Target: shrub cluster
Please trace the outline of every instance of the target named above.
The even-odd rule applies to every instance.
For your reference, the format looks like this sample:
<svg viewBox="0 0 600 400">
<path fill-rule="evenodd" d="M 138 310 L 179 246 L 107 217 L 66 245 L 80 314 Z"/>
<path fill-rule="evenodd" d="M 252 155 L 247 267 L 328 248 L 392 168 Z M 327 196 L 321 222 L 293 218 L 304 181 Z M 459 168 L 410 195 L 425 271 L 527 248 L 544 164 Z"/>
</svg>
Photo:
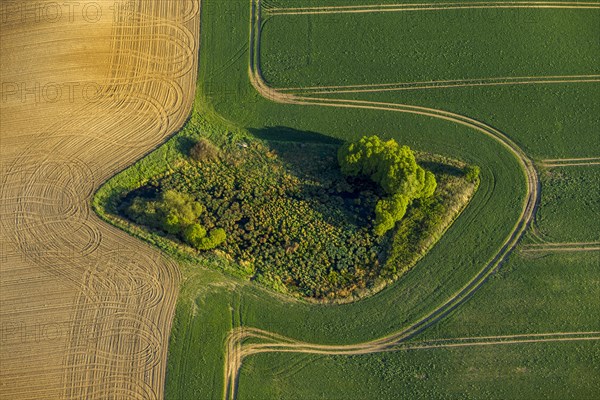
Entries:
<svg viewBox="0 0 600 400">
<path fill-rule="evenodd" d="M 202 138 L 191 147 L 189 155 L 192 159 L 199 162 L 204 161 L 213 161 L 218 159 L 219 155 L 219 150 L 216 146 L 206 139 Z"/>
<path fill-rule="evenodd" d="M 201 214 L 205 211 L 205 207 L 194 199 L 191 195 L 171 190 L 161 191 L 157 198 L 146 198 L 142 196 L 133 196 L 131 200 L 124 204 L 123 209 L 126 216 L 139 224 L 151 227 L 179 237 L 190 245 L 200 250 L 206 250 L 214 248 L 226 240 L 225 231 L 221 228 L 213 229 L 207 234 L 206 229 L 197 221 Z"/>
<path fill-rule="evenodd" d="M 381 187 L 388 196 L 378 201 L 375 207 L 375 224 L 374 228 L 377 235 L 382 235 L 394 227 L 396 223 L 402 219 L 406 213 L 408 206 L 416 199 L 432 197 L 437 185 L 435 177 L 430 171 L 426 171 L 417 164 L 414 154 L 408 146 L 400 146 L 395 140 L 383 141 L 377 136 L 364 136 L 358 141 L 345 144 L 338 150 L 338 160 L 343 173 L 352 176 L 367 176 Z"/>
</svg>

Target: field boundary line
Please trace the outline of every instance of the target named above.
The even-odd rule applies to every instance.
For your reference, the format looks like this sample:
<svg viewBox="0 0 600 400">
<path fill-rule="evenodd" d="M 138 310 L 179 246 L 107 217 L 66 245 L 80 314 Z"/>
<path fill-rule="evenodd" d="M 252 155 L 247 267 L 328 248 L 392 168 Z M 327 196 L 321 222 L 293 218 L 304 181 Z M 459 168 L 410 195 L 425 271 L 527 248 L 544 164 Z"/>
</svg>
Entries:
<svg viewBox="0 0 600 400">
<path fill-rule="evenodd" d="M 382 349 L 378 352 L 390 352 L 425 349 L 436 349 L 460 347 L 485 346 L 509 344 L 544 343 L 551 342 L 600 340 L 600 331 L 585 331 L 583 332 L 557 332 L 530 334 L 518 334 L 508 335 L 435 339 L 398 344 L 398 345 Z M 357 352 L 346 352 L 342 350 L 335 350 L 314 346 L 301 346 L 295 347 L 278 344 L 261 343 L 248 345 L 246 349 L 251 349 L 251 354 L 275 352 L 290 353 L 318 354 L 325 355 L 342 355 L 367 354 L 371 352 L 361 350 Z"/>
<path fill-rule="evenodd" d="M 451 339 L 444 339 L 420 342 L 415 342 L 400 348 L 397 350 L 409 350 L 430 349 L 449 348 L 464 347 L 517 344 L 538 343 L 573 341 L 581 341 L 600 340 L 600 332 L 570 332 L 566 333 L 554 333 L 526 335 L 517 335 L 493 337 L 484 337 L 480 338 L 476 337 L 459 339 L 455 340 Z"/>
</svg>

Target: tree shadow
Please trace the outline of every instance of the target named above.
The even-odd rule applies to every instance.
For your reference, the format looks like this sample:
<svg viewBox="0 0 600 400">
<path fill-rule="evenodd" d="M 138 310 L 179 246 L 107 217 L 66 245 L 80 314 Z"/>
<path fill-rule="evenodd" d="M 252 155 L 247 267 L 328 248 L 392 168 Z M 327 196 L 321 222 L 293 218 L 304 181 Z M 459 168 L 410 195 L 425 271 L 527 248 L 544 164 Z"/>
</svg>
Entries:
<svg viewBox="0 0 600 400">
<path fill-rule="evenodd" d="M 304 131 L 282 126 L 275 126 L 249 130 L 256 137 L 266 141 L 269 150 L 273 150 L 291 173 L 300 179 L 319 182 L 326 185 L 333 179 L 342 178 L 337 161 L 337 151 L 343 141 L 312 131 Z"/>
<path fill-rule="evenodd" d="M 343 141 L 316 132 L 299 130 L 281 126 L 276 126 L 250 130 L 253 135 L 265 141 L 270 151 L 274 151 L 289 173 L 299 179 L 301 183 L 299 191 L 293 194 L 294 198 L 308 200 L 315 210 L 320 212 L 324 221 L 333 226 L 342 227 L 346 224 L 352 224 L 363 227 L 369 223 L 376 199 L 375 194 L 378 190 L 377 186 L 368 180 L 362 179 L 347 178 L 341 172 L 337 159 L 337 152 Z M 373 193 L 373 196 L 366 196 L 359 202 L 355 201 L 366 192 Z"/>
<path fill-rule="evenodd" d="M 286 142 L 317 143 L 337 145 L 341 145 L 344 141 L 312 131 L 305 131 L 283 126 L 269 126 L 271 127 L 255 128 L 251 128 L 247 129 L 256 137 L 271 142 L 277 141 Z"/>
<path fill-rule="evenodd" d="M 180 136 L 175 144 L 176 150 L 182 154 L 187 156 L 190 152 L 191 148 L 196 144 L 197 140 L 189 136 Z"/>
</svg>

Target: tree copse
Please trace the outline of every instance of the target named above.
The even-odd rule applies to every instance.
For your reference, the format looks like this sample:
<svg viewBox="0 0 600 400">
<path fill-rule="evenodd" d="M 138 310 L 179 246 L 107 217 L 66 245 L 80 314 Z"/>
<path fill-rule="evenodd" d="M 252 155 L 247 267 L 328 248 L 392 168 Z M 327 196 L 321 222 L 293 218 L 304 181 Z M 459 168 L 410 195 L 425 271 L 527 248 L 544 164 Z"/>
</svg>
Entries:
<svg viewBox="0 0 600 400">
<path fill-rule="evenodd" d="M 343 174 L 351 176 L 367 176 L 381 187 L 388 196 L 380 200 L 375 207 L 375 230 L 377 234 L 381 235 L 394 227 L 395 223 L 403 218 L 409 205 L 416 199 L 432 196 L 437 185 L 434 175 L 417 164 L 414 154 L 408 146 L 401 146 L 394 140 L 383 141 L 377 136 L 364 136 L 358 141 L 345 144 L 338 150 L 338 160 Z"/>
<path fill-rule="evenodd" d="M 225 231 L 221 229 L 214 229 L 208 233 L 202 225 L 198 223 L 198 219 L 205 210 L 204 206 L 196 201 L 191 195 L 172 190 L 168 190 L 161 193 L 157 200 L 150 200 L 139 197 L 134 198 L 130 205 L 126 210 L 127 215 L 138 223 L 163 230 L 173 235 L 178 235 L 187 243 L 200 250 L 207 250 L 216 247 L 226 239 Z"/>
</svg>

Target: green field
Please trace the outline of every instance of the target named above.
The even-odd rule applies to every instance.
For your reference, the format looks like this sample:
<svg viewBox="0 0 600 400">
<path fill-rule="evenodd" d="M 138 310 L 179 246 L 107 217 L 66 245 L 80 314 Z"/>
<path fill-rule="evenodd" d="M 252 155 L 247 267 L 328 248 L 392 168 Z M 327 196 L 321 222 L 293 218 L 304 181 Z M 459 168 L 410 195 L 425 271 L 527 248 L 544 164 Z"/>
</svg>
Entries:
<svg viewBox="0 0 600 400">
<path fill-rule="evenodd" d="M 460 398 L 487 399 L 528 398 L 593 399 L 600 388 L 594 377 L 599 371 L 600 345 L 595 342 L 552 342 L 409 350 L 383 354 L 353 357 L 275 354 L 257 355 L 244 366 L 240 383 L 240 399 L 283 398 L 319 399 L 368 398 L 394 399 L 399 398 Z M 448 319 L 426 331 L 418 340 L 556 332 L 600 331 L 600 323 L 596 317 L 600 302 L 600 288 L 597 269 L 598 256 L 589 254 L 572 254 L 533 259 L 516 256 L 475 295 L 468 304 L 458 310 Z M 312 375 L 321 377 L 323 385 L 305 385 Z"/>
<path fill-rule="evenodd" d="M 265 15 L 261 45 L 261 69 L 267 82 L 276 87 L 298 87 L 369 84 L 491 78 L 598 74 L 600 70 L 598 63 L 600 26 L 596 23 L 600 15 L 600 10 L 563 10 L 493 9 L 389 12 L 385 13 L 307 15 Z"/>
<path fill-rule="evenodd" d="M 600 153 L 600 143 L 597 139 L 598 126 L 600 125 L 600 103 L 589 100 L 600 96 L 600 83 L 545 85 L 529 85 L 494 87 L 477 87 L 455 88 L 443 90 L 423 90 L 395 92 L 349 94 L 330 94 L 330 96 L 381 102 L 398 102 L 442 109 L 474 117 L 490 123 L 502 131 L 508 133 L 531 158 L 538 160 L 550 158 L 593 157 Z M 475 103 L 473 98 L 486 99 Z M 392 122 L 382 121 L 386 126 Z"/>
<path fill-rule="evenodd" d="M 279 399 L 328 399 L 463 399 L 534 399 L 547 398 L 581 400 L 594 399 L 600 389 L 596 377 L 600 371 L 598 367 L 598 354 L 600 348 L 596 342 L 573 343 L 538 343 L 503 345 L 499 348 L 477 347 L 458 349 L 443 349 L 421 350 L 363 356 L 338 357 L 324 357 L 289 354 L 275 354 L 259 355 L 244 365 L 238 398 L 246 400 Z M 314 379 L 319 376 L 318 384 Z"/>
<path fill-rule="evenodd" d="M 597 217 L 600 213 L 600 170 L 599 166 L 577 166 L 553 168 L 541 174 L 542 180 L 542 196 L 540 209 L 537 215 L 536 223 L 543 239 L 553 242 L 600 242 L 600 221 Z M 586 187 L 590 190 L 582 190 Z"/>
<path fill-rule="evenodd" d="M 242 326 L 259 328 L 311 343 L 348 344 L 376 339 L 403 329 L 434 310 L 476 276 L 501 247 L 520 216 L 526 193 L 525 175 L 517 158 L 496 140 L 451 121 L 402 112 L 275 103 L 259 97 L 248 78 L 250 4 L 246 2 L 203 1 L 199 81 L 194 115 L 184 130 L 164 146 L 110 181 L 98 194 L 97 209 L 113 194 L 133 188 L 149 177 L 165 171 L 177 157 L 177 141 L 201 131 L 215 140 L 231 132 L 241 135 L 293 130 L 296 137 L 316 133 L 342 140 L 354 140 L 363 135 L 378 134 L 418 149 L 482 166 L 481 186 L 464 212 L 422 261 L 406 276 L 377 295 L 350 305 L 319 306 L 293 301 L 216 270 L 229 268 L 212 259 L 201 263 L 182 260 L 184 280 L 170 344 L 165 395 L 167 399 L 223 399 L 225 340 L 231 329 Z M 403 398 L 588 398 L 599 390 L 595 379 L 600 351 L 597 341 L 525 344 L 405 351 L 357 356 L 321 356 L 281 353 L 250 356 L 243 362 L 237 395 L 241 399 L 288 398 L 292 399 L 347 398 L 356 399 Z M 324 49 L 318 53 L 325 65 L 312 61 L 295 77 L 277 61 L 264 70 L 291 87 L 324 83 L 347 84 L 399 82 L 417 79 L 464 79 L 504 71 L 530 74 L 598 74 L 597 65 L 588 64 L 598 52 L 596 11 L 528 10 L 536 24 L 509 31 L 511 11 L 501 10 L 486 20 L 484 33 L 507 53 L 512 45 L 519 50 L 534 48 L 536 57 L 531 65 L 521 58 L 509 64 L 489 56 L 495 54 L 478 42 L 469 48 L 488 63 L 459 58 L 452 61 L 466 63 L 465 68 L 439 66 L 423 47 L 424 64 L 413 64 L 410 79 L 398 68 L 384 68 L 388 55 L 372 43 L 360 39 L 371 32 L 371 25 L 360 23 L 354 31 L 343 30 L 350 20 L 367 18 L 389 21 L 376 29 L 395 31 L 394 14 L 336 15 L 337 24 L 323 25 L 319 16 L 311 22 L 312 32 L 319 32 L 323 40 L 311 44 L 326 49 L 344 40 L 348 45 L 329 56 Z M 490 335 L 598 331 L 598 253 L 521 254 L 519 249 L 465 302 L 410 341 Z M 552 84 L 327 94 L 321 97 L 413 104 L 451 111 L 486 122 L 509 136 L 530 158 L 598 157 L 598 83 Z M 566 168 L 567 183 L 542 181 L 540 230 L 575 241 L 594 231 L 585 208 L 593 192 L 576 182 L 594 182 L 597 167 L 590 166 L 583 175 Z M 270 56 L 268 41 L 302 61 L 310 51 L 301 40 L 307 25 L 286 23 L 289 18 L 308 19 L 303 16 L 275 16 L 264 26 L 261 56 L 265 64 Z M 548 50 L 544 39 L 515 43 L 524 32 L 554 35 L 540 20 L 551 20 L 561 34 L 577 35 L 577 46 L 569 47 L 558 39 Z M 446 24 L 435 29 L 462 30 L 463 39 L 481 30 L 481 24 Z M 564 187 L 570 200 L 561 207 L 543 200 L 546 194 L 560 195 Z M 269 2 L 271 6 L 315 6 L 315 1 Z M 372 71 L 353 63 L 351 57 L 380 66 Z M 333 81 L 342 67 L 349 81 Z M 380 41 L 397 50 L 401 41 Z M 433 70 L 415 70 L 420 65 L 432 65 Z M 444 43 L 432 40 L 430 50 Z M 417 17 L 423 23 L 427 22 L 432 15 Z M 168 252 L 175 253 L 166 245 L 159 243 Z M 573 209 L 562 215 L 562 207 Z M 339 51 L 353 55 L 342 58 Z M 496 27 L 502 33 L 493 38 Z"/>
</svg>

